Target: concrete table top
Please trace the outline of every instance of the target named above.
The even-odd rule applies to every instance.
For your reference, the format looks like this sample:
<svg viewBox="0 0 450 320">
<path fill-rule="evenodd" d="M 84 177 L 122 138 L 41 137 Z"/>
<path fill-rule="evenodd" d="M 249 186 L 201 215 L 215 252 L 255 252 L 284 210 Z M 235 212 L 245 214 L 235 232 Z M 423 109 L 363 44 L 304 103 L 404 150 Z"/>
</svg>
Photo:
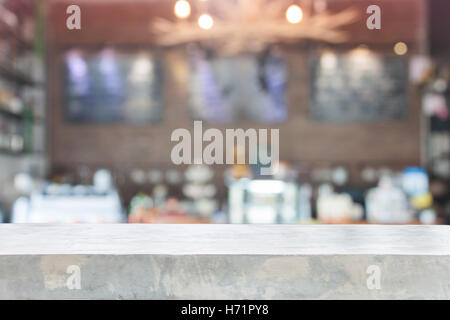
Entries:
<svg viewBox="0 0 450 320">
<path fill-rule="evenodd" d="M 250 225 L 20 225 L 2 224 L 0 228 L 0 298 L 37 299 L 59 298 L 86 299 L 318 299 L 450 299 L 450 226 L 328 226 Z M 79 269 L 81 276 L 80 288 L 71 286 L 73 266 Z"/>
<path fill-rule="evenodd" d="M 2 224 L 0 228 L 0 255 L 13 255 L 26 254 L 30 255 L 49 254 L 118 254 L 123 255 L 146 254 L 193 255 L 191 254 L 209 255 L 327 255 L 379 254 L 384 255 L 450 255 L 450 227 L 444 226 L 344 226 L 244 225 L 132 225 L 128 224 L 118 225 L 26 225 Z"/>
</svg>

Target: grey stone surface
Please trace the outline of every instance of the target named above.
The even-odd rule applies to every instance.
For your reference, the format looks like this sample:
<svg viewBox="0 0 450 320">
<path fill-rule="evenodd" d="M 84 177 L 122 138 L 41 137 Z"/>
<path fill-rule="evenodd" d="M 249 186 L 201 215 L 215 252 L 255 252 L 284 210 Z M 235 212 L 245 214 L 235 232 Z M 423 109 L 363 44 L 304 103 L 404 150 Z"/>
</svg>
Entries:
<svg viewBox="0 0 450 320">
<path fill-rule="evenodd" d="M 0 299 L 381 299 L 450 299 L 450 227 L 399 226 L 267 226 L 231 225 L 0 225 Z M 71 289 L 67 284 L 74 275 L 67 272 L 69 266 L 78 266 L 80 270 L 80 289 Z M 374 274 L 367 270 L 374 266 L 380 271 L 379 289 L 367 285 Z"/>
</svg>

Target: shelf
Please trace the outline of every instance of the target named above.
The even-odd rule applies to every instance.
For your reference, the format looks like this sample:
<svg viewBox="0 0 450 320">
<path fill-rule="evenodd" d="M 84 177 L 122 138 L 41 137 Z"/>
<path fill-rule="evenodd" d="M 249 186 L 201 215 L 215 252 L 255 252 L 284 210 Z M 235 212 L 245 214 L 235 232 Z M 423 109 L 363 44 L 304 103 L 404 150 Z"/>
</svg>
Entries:
<svg viewBox="0 0 450 320">
<path fill-rule="evenodd" d="M 0 147 L 0 155 L 15 156 L 24 156 L 25 154 L 25 152 L 23 151 L 15 152 L 4 149 L 1 149 Z"/>
<path fill-rule="evenodd" d="M 21 114 L 15 113 L 10 111 L 6 109 L 4 109 L 0 107 L 0 115 L 2 115 L 17 119 L 19 120 L 23 120 L 23 115 Z"/>
<path fill-rule="evenodd" d="M 21 85 L 25 85 L 32 86 L 38 85 L 38 83 L 32 79 L 32 78 L 25 74 L 12 68 L 4 63 L 5 62 L 0 62 L 0 75 L 8 79 L 9 80 Z"/>
<path fill-rule="evenodd" d="M 0 116 L 4 116 L 17 120 L 22 121 L 26 118 L 21 114 L 15 113 L 3 108 L 0 105 Z M 33 125 L 41 126 L 45 126 L 46 124 L 46 119 L 41 117 L 34 117 L 34 115 L 32 119 Z"/>
<path fill-rule="evenodd" d="M 27 51 L 25 50 L 31 51 L 33 48 L 33 43 L 29 42 L 30 41 L 25 40 L 18 35 L 16 31 L 5 28 L 1 29 L 0 30 L 0 36 L 3 38 L 7 38 L 9 37 L 13 39 L 10 41 L 15 41 L 16 44 L 19 49 L 20 50 Z"/>
</svg>

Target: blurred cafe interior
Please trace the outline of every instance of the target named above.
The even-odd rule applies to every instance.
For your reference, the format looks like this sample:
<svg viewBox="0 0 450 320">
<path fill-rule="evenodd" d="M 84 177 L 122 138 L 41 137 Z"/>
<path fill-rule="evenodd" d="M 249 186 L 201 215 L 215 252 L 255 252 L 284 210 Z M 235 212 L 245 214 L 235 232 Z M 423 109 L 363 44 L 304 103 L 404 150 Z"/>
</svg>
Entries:
<svg viewBox="0 0 450 320">
<path fill-rule="evenodd" d="M 450 2 L 446 0 L 52 0 L 0 0 L 0 221 L 4 223 L 45 223 L 306 224 L 450 224 L 450 18 Z M 260 175 L 261 164 L 175 164 L 170 156 L 176 143 L 170 138 L 175 129 L 184 128 L 193 133 L 195 121 L 202 121 L 203 129 L 279 129 L 279 170 L 268 176 Z M 246 150 L 237 146 L 235 155 Z"/>
</svg>

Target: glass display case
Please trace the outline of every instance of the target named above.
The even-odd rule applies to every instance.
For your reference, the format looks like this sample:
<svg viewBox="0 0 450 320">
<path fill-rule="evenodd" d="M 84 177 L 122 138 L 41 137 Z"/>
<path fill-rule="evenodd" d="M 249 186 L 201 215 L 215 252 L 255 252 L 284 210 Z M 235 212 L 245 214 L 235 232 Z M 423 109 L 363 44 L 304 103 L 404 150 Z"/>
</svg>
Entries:
<svg viewBox="0 0 450 320">
<path fill-rule="evenodd" d="M 235 224 L 243 223 L 252 224 L 287 224 L 296 223 L 299 218 L 299 187 L 294 183 L 286 182 L 278 180 L 258 180 L 240 179 L 229 186 L 229 222 Z"/>
</svg>

